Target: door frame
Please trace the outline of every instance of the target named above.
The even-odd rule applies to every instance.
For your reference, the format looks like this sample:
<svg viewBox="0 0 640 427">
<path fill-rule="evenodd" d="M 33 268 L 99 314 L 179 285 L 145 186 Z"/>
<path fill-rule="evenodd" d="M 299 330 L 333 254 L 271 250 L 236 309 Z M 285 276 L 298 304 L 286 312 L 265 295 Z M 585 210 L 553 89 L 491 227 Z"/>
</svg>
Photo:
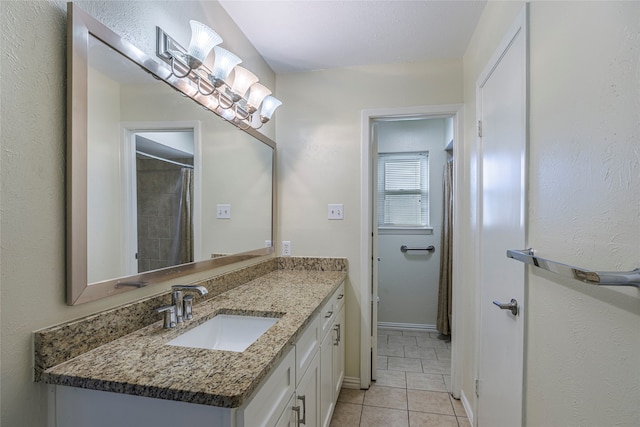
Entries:
<svg viewBox="0 0 640 427">
<path fill-rule="evenodd" d="M 475 222 L 479 228 L 473 243 L 475 256 L 473 260 L 475 276 L 480 277 L 481 262 L 480 257 L 483 231 L 481 227 L 483 203 L 482 194 L 482 144 L 481 129 L 479 124 L 482 116 L 482 100 L 481 93 L 482 89 L 518 35 L 522 33 L 525 38 L 525 83 L 526 87 L 524 96 L 525 120 L 525 153 L 528 149 L 529 131 L 529 61 L 528 4 L 518 13 L 499 43 L 476 80 L 476 112 L 475 122 L 478 126 L 475 141 L 476 162 L 475 173 L 475 179 L 477 183 L 478 199 L 475 212 Z M 482 296 L 481 283 L 479 283 L 475 293 L 475 315 L 474 340 L 475 356 L 473 362 L 473 376 L 477 393 L 478 382 L 480 378 L 480 373 L 482 337 Z M 526 162 L 527 154 L 523 165 L 524 181 L 524 192 L 521 200 L 524 229 L 524 240 L 527 241 L 527 208 L 526 201 L 528 185 L 528 166 Z M 524 426 L 524 378 L 526 367 L 526 315 L 524 315 L 523 346 L 523 352 L 522 378 L 523 382 L 522 401 L 522 420 Z M 472 425 L 477 426 L 479 421 L 479 399 L 476 393 L 472 410 L 473 417 L 471 421 Z M 525 299 L 527 292 L 527 284 L 526 275 L 524 275 Z M 525 305 L 525 300 L 520 303 Z M 522 310 L 526 313 L 526 309 Z"/>
<path fill-rule="evenodd" d="M 194 203 L 193 209 L 194 247 L 194 259 L 201 259 L 201 208 L 201 178 L 202 164 L 201 125 L 200 121 L 171 121 L 153 122 L 149 121 L 135 122 L 122 122 L 120 126 L 122 139 L 121 162 L 123 173 L 123 206 L 125 235 L 130 236 L 137 236 L 137 197 L 134 189 L 136 184 L 136 155 L 135 134 L 143 132 L 193 131 L 194 153 L 194 175 L 193 179 Z M 123 254 L 126 268 L 132 271 L 127 274 L 138 274 L 137 262 L 130 255 L 137 252 L 137 237 L 135 242 L 129 238 L 123 241 Z"/>
<path fill-rule="evenodd" d="M 452 117 L 454 121 L 454 144 L 453 148 L 454 170 L 453 202 L 455 207 L 460 207 L 462 199 L 459 189 L 464 173 L 461 163 L 464 159 L 463 126 L 463 104 L 446 104 L 409 107 L 362 110 L 361 118 L 361 208 L 360 271 L 361 276 L 360 291 L 361 310 L 360 317 L 361 324 L 360 333 L 360 389 L 370 388 L 372 377 L 372 359 L 377 355 L 376 344 L 372 335 L 372 317 L 378 310 L 373 301 L 377 293 L 377 287 L 373 285 L 373 259 L 378 256 L 374 248 L 375 223 L 373 219 L 374 208 L 373 203 L 373 156 L 378 154 L 372 150 L 372 126 L 375 119 L 418 117 Z M 453 396 L 459 398 L 462 385 L 462 355 L 459 349 L 459 334 L 458 327 L 461 323 L 460 312 L 456 307 L 461 307 L 461 297 L 457 291 L 461 285 L 462 269 L 461 258 L 462 254 L 459 227 L 461 223 L 459 215 L 461 209 L 454 209 L 453 228 L 453 296 L 452 351 L 451 378 Z"/>
</svg>

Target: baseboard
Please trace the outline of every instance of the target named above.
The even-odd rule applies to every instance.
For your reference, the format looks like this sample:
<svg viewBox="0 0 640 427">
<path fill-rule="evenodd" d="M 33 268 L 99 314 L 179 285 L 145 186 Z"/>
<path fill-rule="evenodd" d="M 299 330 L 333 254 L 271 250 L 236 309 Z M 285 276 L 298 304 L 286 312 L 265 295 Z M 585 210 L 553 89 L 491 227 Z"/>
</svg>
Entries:
<svg viewBox="0 0 640 427">
<path fill-rule="evenodd" d="M 391 329 L 400 329 L 421 330 L 431 332 L 437 332 L 436 325 L 416 324 L 404 323 L 382 322 L 377 323 L 378 328 Z"/>
<path fill-rule="evenodd" d="M 463 390 L 462 389 L 461 393 L 461 397 L 460 399 L 461 401 L 468 418 L 471 426 L 474 426 L 474 415 L 469 402 Z"/>
<path fill-rule="evenodd" d="M 360 378 L 356 377 L 349 377 L 345 376 L 343 380 L 342 386 L 343 388 L 352 389 L 360 389 L 361 385 Z"/>
</svg>

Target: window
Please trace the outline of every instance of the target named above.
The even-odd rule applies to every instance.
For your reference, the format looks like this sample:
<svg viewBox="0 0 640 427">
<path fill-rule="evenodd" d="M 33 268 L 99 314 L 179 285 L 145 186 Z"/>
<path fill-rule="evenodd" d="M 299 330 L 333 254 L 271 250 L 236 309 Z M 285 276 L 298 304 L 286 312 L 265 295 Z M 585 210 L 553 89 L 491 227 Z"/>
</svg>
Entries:
<svg viewBox="0 0 640 427">
<path fill-rule="evenodd" d="M 379 153 L 378 158 L 378 228 L 392 228 L 396 227 L 409 228 L 429 228 L 428 152 L 418 152 L 416 153 Z"/>
</svg>

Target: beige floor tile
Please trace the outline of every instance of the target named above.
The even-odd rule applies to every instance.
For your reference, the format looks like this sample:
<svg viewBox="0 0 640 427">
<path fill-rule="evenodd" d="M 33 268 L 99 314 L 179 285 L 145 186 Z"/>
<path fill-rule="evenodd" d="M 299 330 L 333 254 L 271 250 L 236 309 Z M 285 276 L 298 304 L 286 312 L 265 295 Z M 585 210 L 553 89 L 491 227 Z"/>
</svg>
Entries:
<svg viewBox="0 0 640 427">
<path fill-rule="evenodd" d="M 388 368 L 388 357 L 386 356 L 382 356 L 378 355 L 377 358 L 377 369 L 380 370 L 387 370 Z"/>
<path fill-rule="evenodd" d="M 424 337 L 404 336 L 390 335 L 388 338 L 388 345 L 417 346 L 417 340 L 428 339 Z"/>
<path fill-rule="evenodd" d="M 409 423 L 410 427 L 458 427 L 458 422 L 456 417 L 447 415 L 436 414 L 417 412 L 409 411 Z"/>
<path fill-rule="evenodd" d="M 472 427 L 471 423 L 469 419 L 465 417 L 457 417 L 459 427 Z"/>
<path fill-rule="evenodd" d="M 462 400 L 460 400 L 453 398 L 450 394 L 450 400 L 454 409 L 454 412 L 457 417 L 467 417 L 467 414 L 461 401 Z"/>
<path fill-rule="evenodd" d="M 418 373 L 406 372 L 407 387 L 408 389 L 425 390 L 431 391 L 446 392 L 448 391 L 442 375 L 434 374 L 430 374 Z"/>
<path fill-rule="evenodd" d="M 377 372 L 377 376 L 375 385 L 382 386 L 401 388 L 406 389 L 407 383 L 404 371 L 385 371 L 379 369 Z"/>
<path fill-rule="evenodd" d="M 388 357 L 388 370 L 402 371 L 415 372 L 423 372 L 422 362 L 421 359 L 404 358 L 396 357 Z"/>
<path fill-rule="evenodd" d="M 378 334 L 377 337 L 377 343 L 380 344 L 387 344 L 388 342 L 388 335 L 384 334 Z"/>
<path fill-rule="evenodd" d="M 363 403 L 365 391 L 363 390 L 342 388 L 338 397 L 338 402 L 357 404 L 362 405 Z"/>
<path fill-rule="evenodd" d="M 378 328 L 378 334 L 387 335 L 402 335 L 402 330 L 394 329 Z"/>
<path fill-rule="evenodd" d="M 400 344 L 382 344 L 378 343 L 377 348 L 378 355 L 387 356 L 404 357 L 404 346 Z"/>
<path fill-rule="evenodd" d="M 350 427 L 359 426 L 363 407 L 360 405 L 342 402 L 338 402 L 335 407 L 330 425 L 332 427 Z"/>
<path fill-rule="evenodd" d="M 445 383 L 446 389 L 448 392 L 452 392 L 451 381 L 451 376 L 448 374 L 444 375 L 443 374 L 443 378 Z"/>
<path fill-rule="evenodd" d="M 418 337 L 415 337 L 417 346 L 427 348 L 447 348 L 447 344 L 443 341 L 436 338 L 432 338 L 427 336 L 422 336 Z"/>
<path fill-rule="evenodd" d="M 446 375 L 450 375 L 451 371 L 451 360 L 433 360 L 423 359 L 422 362 L 423 368 L 423 372 L 426 373 Z"/>
<path fill-rule="evenodd" d="M 426 348 L 415 346 L 404 346 L 404 351 L 405 357 L 412 358 L 418 358 L 434 360 L 440 359 L 437 356 L 437 350 L 433 348 Z M 439 349 L 445 351 L 448 349 Z"/>
<path fill-rule="evenodd" d="M 363 409 L 361 419 L 361 426 L 372 427 L 409 427 L 408 418 L 408 410 L 403 410 L 391 409 L 368 406 L 364 406 Z"/>
<path fill-rule="evenodd" d="M 415 336 L 413 337 L 421 336 L 425 336 L 429 337 L 430 335 L 431 334 L 427 331 L 421 330 L 403 330 L 403 336 Z"/>
<path fill-rule="evenodd" d="M 434 348 L 438 360 L 451 360 L 451 349 L 449 348 Z"/>
<path fill-rule="evenodd" d="M 447 393 L 418 390 L 410 390 L 407 390 L 408 407 L 410 411 L 427 412 L 448 415 L 455 415 L 452 404 Z"/>
<path fill-rule="evenodd" d="M 384 408 L 400 409 L 407 410 L 407 391 L 404 389 L 374 385 L 365 392 L 364 405 L 369 406 L 374 406 Z"/>
</svg>

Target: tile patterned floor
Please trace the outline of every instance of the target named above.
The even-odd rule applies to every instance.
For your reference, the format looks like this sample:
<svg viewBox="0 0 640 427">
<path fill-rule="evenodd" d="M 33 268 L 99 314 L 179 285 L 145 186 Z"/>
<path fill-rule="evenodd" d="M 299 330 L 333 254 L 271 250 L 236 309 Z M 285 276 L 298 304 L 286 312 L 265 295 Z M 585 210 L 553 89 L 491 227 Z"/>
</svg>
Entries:
<svg viewBox="0 0 640 427">
<path fill-rule="evenodd" d="M 369 390 L 342 389 L 336 405 L 330 427 L 471 427 L 461 402 L 451 397 L 448 391 L 450 382 L 450 344 L 438 339 L 437 333 L 421 331 L 378 329 L 378 365 L 377 380 Z"/>
</svg>

